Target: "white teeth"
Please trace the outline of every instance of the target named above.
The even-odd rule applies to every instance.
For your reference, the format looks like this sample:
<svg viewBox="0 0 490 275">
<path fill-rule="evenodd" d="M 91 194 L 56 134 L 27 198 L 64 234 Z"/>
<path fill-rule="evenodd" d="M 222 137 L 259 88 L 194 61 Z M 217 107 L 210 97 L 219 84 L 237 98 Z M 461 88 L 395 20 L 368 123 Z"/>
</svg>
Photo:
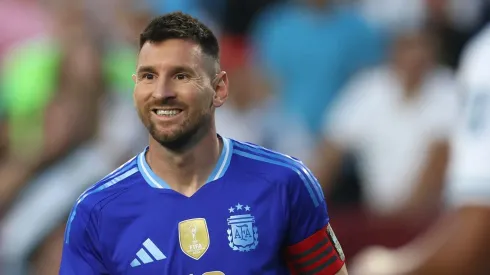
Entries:
<svg viewBox="0 0 490 275">
<path fill-rule="evenodd" d="M 182 111 L 178 110 L 156 110 L 156 114 L 159 116 L 174 116 L 180 113 Z"/>
</svg>

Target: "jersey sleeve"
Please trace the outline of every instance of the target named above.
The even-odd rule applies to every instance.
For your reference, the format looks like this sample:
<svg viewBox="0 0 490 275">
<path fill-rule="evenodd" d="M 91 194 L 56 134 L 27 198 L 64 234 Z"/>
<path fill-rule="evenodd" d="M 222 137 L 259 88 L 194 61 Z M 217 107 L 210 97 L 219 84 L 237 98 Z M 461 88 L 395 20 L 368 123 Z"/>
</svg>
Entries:
<svg viewBox="0 0 490 275">
<path fill-rule="evenodd" d="M 302 165 L 300 173 L 291 177 L 288 193 L 289 213 L 289 227 L 287 239 L 286 260 L 292 275 L 310 274 L 325 275 L 334 275 L 341 269 L 344 264 L 345 259 L 341 248 L 329 223 L 326 204 L 321 188 L 316 179 L 306 167 Z"/>
<path fill-rule="evenodd" d="M 91 214 L 91 208 L 83 203 L 82 203 L 73 208 L 68 220 L 65 233 L 60 271 L 59 275 L 98 275 L 109 274 L 103 264 L 97 248 L 97 230 Z"/>
</svg>

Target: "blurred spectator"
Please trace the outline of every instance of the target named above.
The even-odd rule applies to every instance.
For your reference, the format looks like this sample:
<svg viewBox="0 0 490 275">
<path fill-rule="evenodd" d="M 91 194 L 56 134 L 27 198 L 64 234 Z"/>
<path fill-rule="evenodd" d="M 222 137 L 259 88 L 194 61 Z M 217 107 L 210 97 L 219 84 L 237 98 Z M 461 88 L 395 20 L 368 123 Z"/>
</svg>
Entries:
<svg viewBox="0 0 490 275">
<path fill-rule="evenodd" d="M 8 274 L 14 274 L 34 266 L 37 274 L 56 274 L 59 263 L 59 251 L 63 237 L 64 222 L 72 204 L 84 189 L 135 153 L 143 148 L 144 136 L 137 116 L 133 109 L 131 75 L 134 71 L 137 48 L 134 41 L 123 41 L 119 47 L 111 47 L 105 56 L 98 45 L 102 44 L 88 30 L 86 7 L 69 2 L 57 3 L 47 11 L 55 20 L 54 32 L 46 39 L 30 42 L 10 54 L 5 79 L 5 90 L 9 96 L 9 122 L 14 114 L 16 126 L 11 137 L 11 148 L 18 148 L 9 155 L 10 161 L 1 164 L 3 169 L 0 202 L 5 206 L 22 186 L 26 187 L 7 213 L 3 221 L 0 241 L 2 245 L 0 253 L 9 265 Z M 141 12 L 133 13 L 128 11 L 120 13 L 129 16 L 140 16 Z M 35 151 L 25 147 L 32 144 L 36 145 Z M 27 75 L 32 78 L 28 81 L 19 78 Z M 126 21 L 137 22 L 133 17 L 127 17 Z M 132 37 L 140 32 L 132 29 Z M 123 25 L 138 28 L 139 24 Z M 36 227 L 25 227 L 32 222 Z M 107 43 L 112 46 L 118 43 Z M 126 79 L 121 78 L 125 73 Z"/>
<path fill-rule="evenodd" d="M 304 0 L 275 5 L 265 10 L 256 21 L 252 37 L 253 45 L 257 62 L 271 78 L 272 86 L 277 97 L 281 108 L 286 112 L 301 119 L 312 133 L 317 134 L 321 123 L 321 116 L 336 98 L 340 89 L 351 75 L 359 69 L 379 59 L 382 51 L 380 35 L 370 26 L 356 9 L 351 6 L 333 4 L 326 0 Z"/>
<path fill-rule="evenodd" d="M 464 45 L 468 40 L 477 30 L 481 24 L 483 16 L 482 9 L 485 0 L 470 0 L 466 1 L 456 0 L 411 0 L 409 4 L 404 0 L 359 0 L 363 11 L 369 21 L 389 32 L 395 33 L 406 29 L 424 25 L 428 20 L 431 24 L 434 30 L 438 30 L 434 34 L 439 36 L 443 45 L 441 56 L 443 63 L 453 68 L 457 68 L 460 53 Z"/>
<path fill-rule="evenodd" d="M 377 246 L 365 249 L 349 266 L 349 273 L 364 275 L 389 275 L 393 274 L 416 275 L 425 275 L 440 274 L 449 275 L 472 274 L 488 274 L 490 269 L 488 258 L 490 251 L 490 238 L 488 233 L 490 229 L 490 171 L 489 167 L 490 159 L 490 79 L 488 75 L 490 60 L 490 24 L 469 43 L 465 50 L 458 75 L 458 79 L 464 92 L 464 106 L 460 118 L 454 122 L 456 129 L 452 139 L 452 151 L 446 191 L 447 196 L 445 213 L 440 219 L 432 223 L 431 228 L 403 247 L 392 250 Z"/>
<path fill-rule="evenodd" d="M 8 139 L 8 129 L 6 116 L 6 112 L 4 104 L 5 104 L 5 100 L 2 98 L 3 94 L 1 90 L 0 91 L 0 162 L 2 162 L 3 158 L 4 158 L 7 151 Z"/>
<path fill-rule="evenodd" d="M 424 212 L 437 206 L 440 200 L 440 192 L 448 154 L 447 141 L 452 129 L 452 123 L 457 116 L 458 102 L 456 84 L 450 71 L 434 64 L 435 55 L 433 37 L 427 31 L 411 31 L 399 36 L 396 40 L 391 63 L 376 69 L 370 70 L 356 77 L 348 86 L 340 101 L 332 113 L 327 113 L 324 131 L 325 150 L 322 154 L 317 175 L 328 190 L 331 186 L 331 180 L 345 151 L 353 151 L 358 158 L 363 185 L 364 201 L 369 209 L 376 214 L 398 216 Z"/>
<path fill-rule="evenodd" d="M 450 71 L 435 61 L 457 69 L 461 49 L 489 15 L 490 2 L 483 0 L 259 0 L 242 1 L 224 0 L 95 0 L 73 1 L 51 0 L 0 0 L 0 215 L 0 258 L 5 258 L 11 269 L 0 274 L 25 275 L 28 268 L 35 274 L 56 274 L 66 216 L 81 191 L 140 150 L 146 143 L 146 133 L 133 109 L 131 74 L 135 71 L 139 33 L 152 15 L 179 10 L 189 13 L 204 21 L 221 35 L 222 65 L 230 77 L 230 94 L 228 102 L 216 112 L 217 129 L 225 136 L 259 144 L 299 158 L 316 166 L 316 175 L 326 187 L 333 224 L 349 258 L 362 246 L 374 244 L 397 246 L 409 240 L 425 223 L 410 219 L 420 213 L 436 211 L 448 152 L 447 141 L 453 119 L 457 114 L 457 89 Z M 381 61 L 385 54 L 385 42 L 391 42 L 396 41 L 389 63 L 356 76 L 359 71 Z M 364 201 L 361 209 L 347 205 L 359 188 L 345 183 L 356 182 L 359 176 Z M 319 158 L 312 158 L 312 149 L 319 141 L 324 151 L 318 152 Z M 428 21 L 432 32 L 411 32 L 425 27 Z M 444 46 L 433 51 L 435 38 Z M 353 154 L 356 162 L 349 162 Z M 250 61 L 249 46 L 253 57 Z"/>
<path fill-rule="evenodd" d="M 0 211 L 4 213 L 23 188 L 33 186 L 28 184 L 30 178 L 34 177 L 41 169 L 45 168 L 67 154 L 80 144 L 92 136 L 96 125 L 95 117 L 98 113 L 95 107 L 100 91 L 100 69 L 97 49 L 92 44 L 86 28 L 84 29 L 82 9 L 74 2 L 63 2 L 50 5 L 50 14 L 54 24 L 48 36 L 23 42 L 10 51 L 2 69 L 1 81 L 8 122 L 8 150 L 6 158 L 0 163 L 0 177 L 2 181 L 0 188 Z M 9 248 L 3 235 L 5 228 L 2 228 L 2 251 Z M 31 219 L 20 229 L 28 229 L 25 225 L 30 223 Z M 15 233 L 22 237 L 22 231 Z M 21 198 L 16 203 L 23 203 Z M 53 202 L 48 199 L 45 203 Z M 39 210 L 34 207 L 31 211 Z"/>
<path fill-rule="evenodd" d="M 34 38 L 45 33 L 48 28 L 48 19 L 42 11 L 37 0 L 2 0 L 0 3 L 0 65 L 6 52 L 18 43 Z"/>
<path fill-rule="evenodd" d="M 347 87 L 332 112 L 325 115 L 324 140 L 316 164 L 316 175 L 329 195 L 343 157 L 348 153 L 352 153 L 356 158 L 360 173 L 361 188 L 363 199 L 360 210 L 355 207 L 335 208 L 330 210 L 333 220 L 333 224 L 339 232 L 337 237 L 342 240 L 344 249 L 351 257 L 363 247 L 367 245 L 380 244 L 390 247 L 397 247 L 407 242 L 427 226 L 428 221 L 437 215 L 441 200 L 441 191 L 449 153 L 448 142 L 454 120 L 458 114 L 458 95 L 457 86 L 452 74 L 448 69 L 436 65 L 434 61 L 436 48 L 432 37 L 427 31 L 417 30 L 399 35 L 394 45 L 391 62 L 378 68 L 367 71 L 355 77 Z"/>
<path fill-rule="evenodd" d="M 97 64 L 97 54 L 80 23 L 82 19 L 79 6 L 66 4 L 62 7 L 56 6 L 53 19 L 57 21 L 52 33 L 57 40 L 46 38 L 26 41 L 12 50 L 4 64 L 0 81 L 5 100 L 9 131 L 9 150 L 7 158 L 0 166 L 0 176 L 3 180 L 0 202 L 0 209 L 5 206 L 21 187 L 23 182 L 40 168 L 56 159 L 90 136 L 94 126 L 94 119 L 89 119 L 97 113 L 93 108 L 93 101 L 97 100 L 99 72 Z M 69 125 L 77 125 L 76 129 Z"/>
<path fill-rule="evenodd" d="M 5 0 L 0 2 L 0 75 L 2 66 L 6 53 L 19 43 L 39 36 L 46 32 L 48 21 L 42 12 L 37 2 L 33 0 Z M 7 153 L 8 138 L 7 111 L 5 94 L 0 79 L 0 164 Z"/>
</svg>

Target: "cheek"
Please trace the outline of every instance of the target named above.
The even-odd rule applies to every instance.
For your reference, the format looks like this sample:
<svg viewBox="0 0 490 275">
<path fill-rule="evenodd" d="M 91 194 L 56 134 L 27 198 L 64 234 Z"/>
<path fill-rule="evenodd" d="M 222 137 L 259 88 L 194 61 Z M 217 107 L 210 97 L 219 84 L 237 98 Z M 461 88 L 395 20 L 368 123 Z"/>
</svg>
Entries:
<svg viewBox="0 0 490 275">
<path fill-rule="evenodd" d="M 189 88 L 190 89 L 180 94 L 180 99 L 177 99 L 185 103 L 189 106 L 190 106 L 196 111 L 200 109 L 207 108 L 211 103 L 212 105 L 213 95 L 207 91 L 198 90 L 195 87 Z"/>
<path fill-rule="evenodd" d="M 133 96 L 136 107 L 140 110 L 144 109 L 147 101 L 148 101 L 148 94 L 144 89 L 140 88 L 136 88 L 133 94 Z"/>
<path fill-rule="evenodd" d="M 214 103 L 213 99 L 214 95 L 209 93 L 206 93 L 201 96 L 199 100 L 199 107 L 200 105 L 202 110 L 206 110 L 210 109 L 210 107 L 214 105 Z"/>
</svg>

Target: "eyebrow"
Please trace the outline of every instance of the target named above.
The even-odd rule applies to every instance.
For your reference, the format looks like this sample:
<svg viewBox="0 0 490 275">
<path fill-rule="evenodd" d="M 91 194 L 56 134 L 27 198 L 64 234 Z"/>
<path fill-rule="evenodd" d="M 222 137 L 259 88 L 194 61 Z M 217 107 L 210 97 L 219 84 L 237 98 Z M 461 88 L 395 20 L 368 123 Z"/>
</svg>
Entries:
<svg viewBox="0 0 490 275">
<path fill-rule="evenodd" d="M 140 66 L 139 68 L 138 66 L 137 72 L 138 74 L 145 73 L 156 73 L 156 69 L 152 66 Z"/>
<path fill-rule="evenodd" d="M 172 73 L 185 72 L 193 74 L 197 73 L 196 72 L 192 67 L 188 66 L 184 66 L 180 65 L 182 66 L 177 66 L 171 69 Z"/>
<path fill-rule="evenodd" d="M 156 73 L 157 71 L 154 66 L 150 66 L 146 65 L 145 66 L 141 66 L 137 68 L 137 74 L 146 73 Z M 182 72 L 195 73 L 195 71 L 192 67 L 188 66 L 177 66 L 171 69 L 172 73 Z"/>
</svg>

